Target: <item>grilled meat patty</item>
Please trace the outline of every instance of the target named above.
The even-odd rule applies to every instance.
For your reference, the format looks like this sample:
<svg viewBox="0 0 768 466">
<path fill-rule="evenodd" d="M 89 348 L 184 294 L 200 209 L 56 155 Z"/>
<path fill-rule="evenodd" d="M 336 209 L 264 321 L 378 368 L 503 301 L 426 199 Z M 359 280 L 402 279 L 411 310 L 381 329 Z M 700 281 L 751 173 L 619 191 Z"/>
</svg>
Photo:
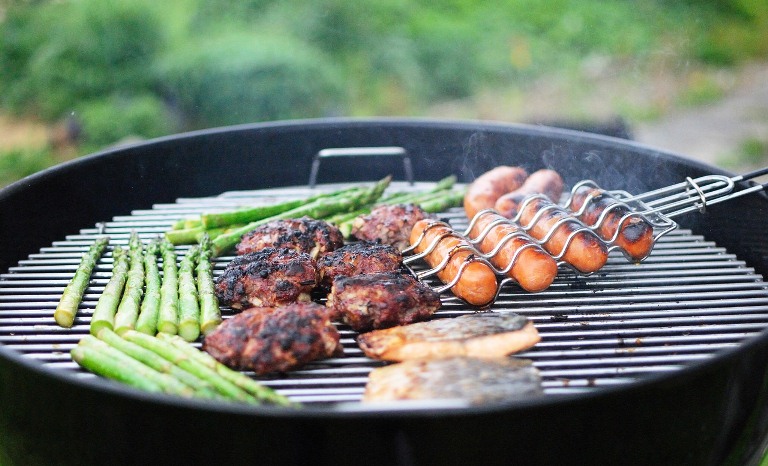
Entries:
<svg viewBox="0 0 768 466">
<path fill-rule="evenodd" d="M 392 245 L 402 251 L 410 246 L 410 234 L 414 224 L 423 218 L 432 218 L 432 215 L 424 211 L 418 206 L 411 203 L 403 204 L 381 205 L 374 208 L 369 214 L 360 216 L 355 219 L 351 232 L 353 236 L 361 240 L 378 241 L 384 244 Z"/>
<path fill-rule="evenodd" d="M 223 273 L 215 279 L 215 291 L 220 303 L 236 309 L 242 309 L 252 306 L 274 306 L 299 301 L 309 301 L 311 292 L 317 282 L 317 263 L 309 254 L 286 248 L 266 248 L 260 251 L 237 256 L 227 265 Z"/>
<path fill-rule="evenodd" d="M 286 306 L 250 308 L 226 320 L 218 327 L 204 338 L 202 348 L 220 362 L 233 369 L 251 370 L 260 375 L 294 369 L 314 360 L 343 355 L 339 333 L 330 320 L 327 308 L 317 303 L 293 303 Z"/>
<path fill-rule="evenodd" d="M 318 259 L 318 281 L 326 289 L 330 289 L 335 278 L 341 276 L 352 276 L 367 273 L 396 272 L 402 265 L 402 255 L 398 249 L 392 246 L 369 241 L 363 241 L 356 243 L 351 243 L 324 255 Z"/>
<path fill-rule="evenodd" d="M 286 219 L 276 220 L 263 225 L 244 235 L 236 248 L 236 252 L 240 255 L 259 251 L 267 247 L 278 248 L 288 248 L 309 254 L 314 260 L 324 253 L 335 250 L 344 244 L 343 236 L 339 229 L 325 221 L 313 219 L 307 216 L 296 219 Z"/>
<path fill-rule="evenodd" d="M 440 307 L 441 303 L 438 293 L 408 274 L 389 272 L 385 273 L 362 274 L 350 277 L 342 276 L 335 279 L 331 290 L 328 296 L 326 305 L 334 311 L 334 317 L 339 318 L 358 332 L 388 327 L 426 320 Z"/>
<path fill-rule="evenodd" d="M 465 315 L 454 318 L 445 318 L 369 332 L 358 336 L 358 344 L 365 354 L 370 358 L 393 361 L 453 356 L 468 356 L 484 358 L 502 357 L 533 347 L 541 338 L 533 324 L 526 317 L 511 313 L 485 312 Z"/>
<path fill-rule="evenodd" d="M 485 403 L 509 401 L 543 395 L 540 372 L 527 360 L 504 358 L 495 358 L 447 357 L 449 358 L 411 360 L 374 369 L 370 372 L 363 398 L 363 402 L 378 402 L 402 400 L 447 399 L 458 399 L 474 405 Z"/>
</svg>

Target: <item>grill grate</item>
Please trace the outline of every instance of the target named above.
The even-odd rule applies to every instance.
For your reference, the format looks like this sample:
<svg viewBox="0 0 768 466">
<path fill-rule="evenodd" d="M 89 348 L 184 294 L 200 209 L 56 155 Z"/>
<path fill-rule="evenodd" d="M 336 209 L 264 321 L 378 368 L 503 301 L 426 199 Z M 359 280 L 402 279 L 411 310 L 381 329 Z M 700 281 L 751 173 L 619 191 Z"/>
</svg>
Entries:
<svg viewBox="0 0 768 466">
<path fill-rule="evenodd" d="M 618 251 L 612 252 L 607 265 L 599 272 L 584 278 L 563 267 L 553 285 L 543 293 L 531 294 L 506 284 L 493 307 L 497 311 L 512 311 L 528 316 L 538 328 L 543 341 L 519 356 L 531 359 L 542 374 L 547 395 L 578 393 L 633 382 L 646 376 L 675 370 L 709 358 L 721 350 L 734 346 L 768 327 L 768 289 L 761 276 L 734 255 L 690 231 L 678 229 L 659 239 L 651 255 L 642 264 L 629 264 Z M 207 211 L 231 209 L 238 206 L 270 203 L 310 195 L 310 189 L 300 187 L 269 190 L 229 192 L 210 198 L 183 199 L 117 217 L 43 248 L 0 276 L 0 344 L 57 371 L 64 371 L 76 377 L 93 377 L 70 360 L 69 351 L 87 332 L 92 311 L 111 273 L 111 253 L 106 254 L 97 265 L 74 326 L 69 330 L 58 327 L 52 314 L 64 288 L 96 234 L 109 234 L 112 246 L 125 243 L 134 228 L 145 241 L 167 230 L 175 220 Z M 283 376 L 259 379 L 297 401 L 323 406 L 360 401 L 369 370 L 382 364 L 365 357 L 355 343 L 355 333 L 346 326 L 339 325 L 346 356 L 317 362 Z M 474 312 L 470 308 L 446 293 L 438 316 L 453 316 Z M 460 209 L 452 209 L 441 216 L 461 232 L 469 223 Z M 425 189 L 431 183 L 395 183 L 392 190 Z M 232 256 L 215 259 L 214 273 L 219 275 Z M 338 189 L 344 185 L 324 185 L 316 189 Z M 232 311 L 224 308 L 224 318 L 231 317 Z M 179 246 L 177 252 L 182 255 L 187 248 Z"/>
</svg>

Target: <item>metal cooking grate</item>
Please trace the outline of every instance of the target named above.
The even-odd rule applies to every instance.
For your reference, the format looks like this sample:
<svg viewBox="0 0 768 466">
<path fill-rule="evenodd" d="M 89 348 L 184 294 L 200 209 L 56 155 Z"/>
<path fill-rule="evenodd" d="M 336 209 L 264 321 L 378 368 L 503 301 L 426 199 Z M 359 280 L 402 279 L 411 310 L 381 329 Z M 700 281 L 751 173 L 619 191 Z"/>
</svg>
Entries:
<svg viewBox="0 0 768 466">
<path fill-rule="evenodd" d="M 647 375 L 671 371 L 708 358 L 724 348 L 732 347 L 768 327 L 768 288 L 759 274 L 722 248 L 687 230 L 677 230 L 660 239 L 650 257 L 640 264 L 629 264 L 619 252 L 612 252 L 608 263 L 599 273 L 583 278 L 564 268 L 547 291 L 532 295 L 508 284 L 492 308 L 498 311 L 512 311 L 528 316 L 537 326 L 543 340 L 534 348 L 518 356 L 531 359 L 542 374 L 547 395 L 581 392 L 603 387 L 630 383 Z M 118 217 L 43 248 L 0 276 L 0 344 L 57 371 L 65 371 L 77 377 L 95 377 L 79 369 L 69 356 L 69 351 L 88 331 L 91 313 L 111 273 L 112 259 L 109 253 L 98 263 L 73 328 L 59 328 L 52 317 L 61 292 L 73 274 L 81 256 L 98 233 L 111 236 L 111 245 L 126 244 L 131 230 L 135 229 L 145 241 L 165 231 L 175 220 L 203 212 L 305 197 L 311 190 L 300 187 L 273 190 L 230 192 L 208 198 L 182 199 Z M 316 362 L 284 376 L 260 379 L 268 385 L 298 401 L 318 405 L 360 401 L 369 370 L 382 364 L 366 358 L 355 344 L 355 332 L 340 325 L 345 357 Z M 438 315 L 448 317 L 474 311 L 448 294 Z M 454 209 L 441 215 L 461 231 L 468 225 L 462 209 Z M 423 189 L 431 183 L 392 183 L 395 190 Z M 219 274 L 232 257 L 217 258 L 214 273 Z M 343 185 L 324 185 L 316 189 L 337 189 Z M 233 314 L 229 309 L 222 310 L 225 319 Z M 187 247 L 179 247 L 177 252 L 182 255 Z"/>
</svg>

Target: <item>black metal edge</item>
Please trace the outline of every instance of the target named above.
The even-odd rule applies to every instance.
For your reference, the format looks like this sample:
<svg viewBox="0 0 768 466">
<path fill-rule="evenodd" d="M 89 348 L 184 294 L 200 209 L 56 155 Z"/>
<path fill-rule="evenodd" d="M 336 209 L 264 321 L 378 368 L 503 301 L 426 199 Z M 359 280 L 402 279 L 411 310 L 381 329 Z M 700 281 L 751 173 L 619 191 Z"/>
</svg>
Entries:
<svg viewBox="0 0 768 466">
<path fill-rule="evenodd" d="M 144 393 L 103 380 L 80 380 L 69 375 L 46 370 L 41 364 L 28 360 L 0 345 L 0 355 L 12 364 L 4 372 L 28 371 L 40 377 L 41 381 L 59 382 L 95 394 L 105 393 L 151 406 L 170 405 L 181 409 L 240 416 L 299 419 L 361 419 L 404 420 L 422 417 L 447 419 L 469 416 L 483 416 L 489 414 L 534 412 L 543 408 L 563 410 L 564 414 L 576 405 L 603 406 L 611 400 L 685 387 L 692 382 L 706 380 L 711 374 L 729 370 L 745 361 L 745 353 L 764 359 L 768 342 L 768 336 L 764 331 L 760 336 L 747 341 L 739 348 L 725 351 L 711 360 L 695 364 L 673 374 L 660 374 L 649 377 L 627 387 L 608 387 L 580 395 L 570 395 L 466 409 L 432 410 L 425 412 L 410 410 L 399 411 L 349 412 L 310 409 L 298 412 L 267 408 L 244 408 L 215 403 L 211 404 Z M 159 142 L 170 143 L 193 136 L 204 136 L 216 132 L 288 127 L 298 124 L 319 128 L 340 125 L 426 125 L 441 128 L 457 127 L 467 130 L 467 124 L 481 132 L 489 129 L 529 131 L 549 137 L 556 136 L 566 142 L 575 139 L 625 149 L 629 145 L 638 150 L 679 160 L 704 172 L 723 173 L 719 170 L 678 155 L 668 153 L 634 143 L 605 136 L 596 136 L 569 130 L 479 122 L 468 123 L 458 122 L 388 119 L 366 120 L 331 120 L 259 124 L 210 130 L 162 138 L 126 148 L 116 148 L 66 163 L 26 178 L 0 191 L 0 204 L 7 197 L 24 194 L 30 185 L 47 183 L 52 177 L 57 177 L 72 169 L 85 167 L 106 157 L 122 157 L 127 149 L 152 147 Z M 745 426 L 733 425 L 734 436 L 742 432 Z M 764 368 L 766 362 L 762 361 L 749 367 Z M 743 404 L 753 406 L 752 400 L 745 399 Z M 731 383 L 738 383 L 738 378 L 731 378 Z"/>
</svg>

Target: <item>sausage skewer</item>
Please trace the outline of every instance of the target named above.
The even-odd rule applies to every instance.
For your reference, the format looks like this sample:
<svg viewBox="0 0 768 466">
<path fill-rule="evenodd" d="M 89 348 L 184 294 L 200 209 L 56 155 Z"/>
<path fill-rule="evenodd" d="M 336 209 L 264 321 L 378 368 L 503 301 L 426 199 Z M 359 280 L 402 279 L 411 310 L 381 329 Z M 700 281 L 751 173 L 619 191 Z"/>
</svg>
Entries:
<svg viewBox="0 0 768 466">
<path fill-rule="evenodd" d="M 507 218 L 512 218 L 517 214 L 519 206 L 527 196 L 535 194 L 542 194 L 554 202 L 558 202 L 563 192 L 564 186 L 564 181 L 557 171 L 549 169 L 541 169 L 531 174 L 519 188 L 503 195 L 497 199 L 494 208 L 498 213 Z"/>
<path fill-rule="evenodd" d="M 578 218 L 610 245 L 614 245 L 620 248 L 628 259 L 638 262 L 644 259 L 650 254 L 655 242 L 653 225 L 640 214 L 632 210 L 629 206 L 615 198 L 602 189 L 590 183 L 582 183 L 574 187 L 567 206 Z"/>
<path fill-rule="evenodd" d="M 557 261 L 517 225 L 492 210 L 485 210 L 478 213 L 471 222 L 466 234 L 470 240 L 497 269 L 498 273 L 506 275 L 513 279 L 525 290 L 531 292 L 539 292 L 549 287 L 556 277 L 558 269 Z"/>
<path fill-rule="evenodd" d="M 607 244 L 572 214 L 542 195 L 533 195 L 526 198 L 520 206 L 518 214 L 513 220 L 519 222 L 522 228 L 530 234 L 548 252 L 557 260 L 562 260 L 580 272 L 585 274 L 592 273 L 600 269 L 607 262 L 608 252 Z"/>
<path fill-rule="evenodd" d="M 495 272 L 489 263 L 478 255 L 475 250 L 466 239 L 461 236 L 446 223 L 430 219 L 424 219 L 417 222 L 414 226 L 411 233 L 411 249 L 417 254 L 405 259 L 405 264 L 422 257 L 431 269 L 418 278 L 434 274 L 446 285 L 437 292 L 450 288 L 454 295 L 472 305 L 477 306 L 485 306 L 493 302 L 498 292 L 498 285 Z"/>
<path fill-rule="evenodd" d="M 521 187 L 528 176 L 527 172 L 522 167 L 498 166 L 482 174 L 471 183 L 467 190 L 464 200 L 464 206 L 467 217 L 471 219 L 480 211 L 489 208 L 493 208 L 498 199 L 502 196 Z"/>
</svg>

